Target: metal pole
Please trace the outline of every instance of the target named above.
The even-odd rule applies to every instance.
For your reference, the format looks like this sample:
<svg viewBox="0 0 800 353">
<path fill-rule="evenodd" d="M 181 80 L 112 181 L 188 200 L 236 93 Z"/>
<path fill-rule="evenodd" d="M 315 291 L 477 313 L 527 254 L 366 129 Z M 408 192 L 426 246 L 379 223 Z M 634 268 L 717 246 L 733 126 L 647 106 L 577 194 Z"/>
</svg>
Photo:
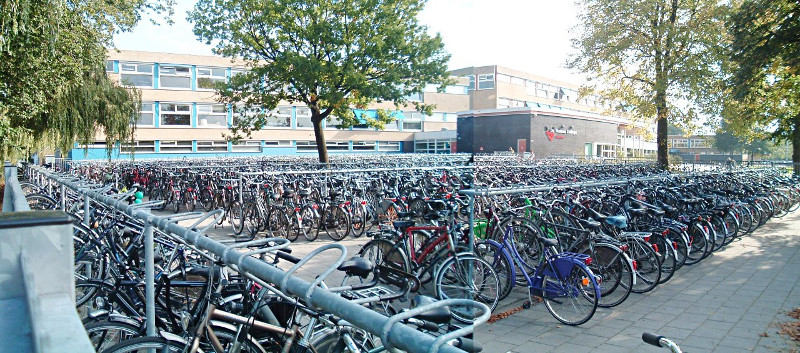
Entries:
<svg viewBox="0 0 800 353">
<path fill-rule="evenodd" d="M 147 333 L 148 336 L 152 337 L 156 337 L 155 311 L 154 264 L 154 244 L 153 227 L 149 220 L 145 225 L 144 231 L 145 261 L 145 282 Z"/>
<path fill-rule="evenodd" d="M 90 203 L 91 199 L 87 193 L 83 193 L 84 205 L 84 216 L 83 223 L 88 229 L 90 226 Z"/>
</svg>

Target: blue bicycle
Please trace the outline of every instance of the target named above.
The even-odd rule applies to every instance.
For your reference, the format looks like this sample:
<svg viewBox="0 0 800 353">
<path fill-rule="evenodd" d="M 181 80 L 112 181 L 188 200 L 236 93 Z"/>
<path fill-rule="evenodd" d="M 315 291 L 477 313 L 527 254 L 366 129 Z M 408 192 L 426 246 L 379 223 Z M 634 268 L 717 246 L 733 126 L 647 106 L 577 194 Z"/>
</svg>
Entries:
<svg viewBox="0 0 800 353">
<path fill-rule="evenodd" d="M 600 295 L 599 279 L 588 267 L 592 260 L 589 255 L 567 252 L 557 252 L 558 240 L 544 237 L 534 229 L 536 236 L 534 241 L 539 242 L 543 251 L 537 266 L 531 266 L 524 260 L 517 248 L 513 227 L 508 225 L 500 242 L 493 240 L 486 240 L 476 243 L 475 250 L 477 255 L 492 264 L 499 277 L 512 287 L 516 284 L 517 269 L 524 278 L 529 289 L 528 293 L 530 301 L 532 295 L 542 298 L 549 312 L 562 323 L 570 325 L 580 325 L 588 321 L 595 313 Z"/>
</svg>

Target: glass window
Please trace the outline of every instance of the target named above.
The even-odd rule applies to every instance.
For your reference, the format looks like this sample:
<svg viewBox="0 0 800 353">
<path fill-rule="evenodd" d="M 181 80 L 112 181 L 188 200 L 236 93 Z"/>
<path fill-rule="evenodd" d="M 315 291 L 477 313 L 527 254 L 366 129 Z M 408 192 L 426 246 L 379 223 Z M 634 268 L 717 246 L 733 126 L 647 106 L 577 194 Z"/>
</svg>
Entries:
<svg viewBox="0 0 800 353">
<path fill-rule="evenodd" d="M 491 89 L 495 88 L 494 74 L 485 74 L 483 75 L 479 75 L 478 78 L 478 88 L 479 90 L 484 89 Z"/>
<path fill-rule="evenodd" d="M 228 145 L 226 141 L 197 141 L 197 152 L 228 152 Z"/>
<path fill-rule="evenodd" d="M 191 104 L 163 103 L 160 106 L 160 124 L 163 126 L 187 126 L 191 125 Z"/>
<path fill-rule="evenodd" d="M 498 98 L 497 103 L 497 107 L 498 109 L 502 109 L 510 107 L 510 100 L 506 98 Z"/>
<path fill-rule="evenodd" d="M 328 150 L 331 151 L 345 151 L 349 150 L 349 141 L 326 141 L 326 145 Z"/>
<path fill-rule="evenodd" d="M 382 141 L 381 140 L 378 144 L 378 150 L 381 151 L 400 151 L 400 142 Z"/>
<path fill-rule="evenodd" d="M 366 150 L 375 150 L 376 145 L 374 141 L 353 141 L 353 150 L 363 151 Z"/>
<path fill-rule="evenodd" d="M 197 123 L 198 127 L 227 127 L 227 110 L 224 104 L 197 104 Z"/>
<path fill-rule="evenodd" d="M 330 114 L 326 120 L 326 126 L 325 124 L 326 129 L 338 129 L 341 125 L 341 121 L 338 117 L 331 115 Z"/>
<path fill-rule="evenodd" d="M 430 117 L 427 117 L 426 120 L 431 121 L 442 121 L 446 120 L 444 118 L 445 114 L 440 112 L 433 112 Z"/>
<path fill-rule="evenodd" d="M 297 151 L 300 152 L 315 152 L 317 149 L 316 142 L 314 141 L 297 141 L 296 143 Z"/>
<path fill-rule="evenodd" d="M 192 152 L 192 141 L 160 141 L 160 153 L 171 153 L 188 152 Z"/>
<path fill-rule="evenodd" d="M 251 140 L 249 141 L 242 141 L 236 144 L 232 144 L 231 149 L 232 152 L 261 152 L 261 141 L 255 140 Z M 199 144 L 198 147 L 199 150 Z"/>
<path fill-rule="evenodd" d="M 311 112 L 310 108 L 306 107 L 297 107 L 296 110 L 297 128 L 312 128 L 313 126 L 311 120 Z"/>
<path fill-rule="evenodd" d="M 404 120 L 403 123 L 403 130 L 406 131 L 418 130 L 422 130 L 423 125 L 422 121 Z"/>
<path fill-rule="evenodd" d="M 133 144 L 122 144 L 121 149 L 121 153 L 128 153 L 132 152 L 139 153 L 155 152 L 155 141 L 134 141 Z"/>
<path fill-rule="evenodd" d="M 160 65 L 159 72 L 160 88 L 180 88 L 187 89 L 191 88 L 191 68 L 186 66 L 182 66 Z"/>
<path fill-rule="evenodd" d="M 196 72 L 197 76 L 197 90 L 211 90 L 215 89 L 217 83 L 222 83 L 226 82 L 226 69 L 220 68 L 202 68 L 198 67 Z"/>
<path fill-rule="evenodd" d="M 278 128 L 291 128 L 291 116 L 292 106 L 279 106 L 265 117 L 265 127 Z"/>
<path fill-rule="evenodd" d="M 445 87 L 445 93 L 450 94 L 464 95 L 468 94 L 468 90 L 469 90 L 467 86 L 457 85 L 450 85 Z"/>
<path fill-rule="evenodd" d="M 120 77 L 122 85 L 127 85 L 145 88 L 153 88 L 153 64 L 129 63 L 120 63 Z"/>
<path fill-rule="evenodd" d="M 466 76 L 469 80 L 468 90 L 474 90 L 476 86 L 476 84 L 475 75 L 468 75 Z"/>
<path fill-rule="evenodd" d="M 136 120 L 135 124 L 138 126 L 154 126 L 154 103 L 142 103 L 141 106 L 139 119 Z"/>
<path fill-rule="evenodd" d="M 517 77 L 511 77 L 511 83 L 517 85 L 524 86 L 525 84 L 525 80 L 521 78 Z"/>
<path fill-rule="evenodd" d="M 291 141 L 289 140 L 279 140 L 275 141 L 264 141 L 265 146 L 270 147 L 282 147 L 291 146 Z"/>
<path fill-rule="evenodd" d="M 108 72 L 114 72 L 114 62 L 111 60 L 107 60 L 106 63 L 105 71 Z"/>
<path fill-rule="evenodd" d="M 232 113 L 232 120 L 234 124 L 238 123 L 241 118 L 245 117 L 249 118 L 254 117 L 261 113 L 261 109 L 256 106 L 246 106 L 243 104 L 236 104 Z"/>
<path fill-rule="evenodd" d="M 507 75 L 503 74 L 497 74 L 497 81 L 500 82 L 511 83 L 511 77 Z"/>
</svg>

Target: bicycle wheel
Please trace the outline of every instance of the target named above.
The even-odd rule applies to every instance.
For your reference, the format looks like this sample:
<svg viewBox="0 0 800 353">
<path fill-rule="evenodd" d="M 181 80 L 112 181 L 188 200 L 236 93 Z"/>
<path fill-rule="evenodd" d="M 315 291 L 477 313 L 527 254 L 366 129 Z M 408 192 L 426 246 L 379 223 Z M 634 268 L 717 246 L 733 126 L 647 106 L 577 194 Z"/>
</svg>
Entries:
<svg viewBox="0 0 800 353">
<path fill-rule="evenodd" d="M 212 210 L 214 206 L 214 197 L 210 189 L 203 189 L 200 193 L 200 203 L 203 209 L 208 212 Z"/>
<path fill-rule="evenodd" d="M 35 194 L 26 195 L 25 198 L 31 210 L 53 210 L 57 208 L 58 202 L 50 196 L 43 194 L 33 193 Z"/>
<path fill-rule="evenodd" d="M 689 241 L 689 247 L 685 265 L 692 265 L 698 262 L 704 258 L 709 246 L 707 239 L 707 234 L 703 228 L 699 223 L 693 222 L 687 230 Z"/>
<path fill-rule="evenodd" d="M 500 280 L 492 265 L 484 260 L 472 254 L 463 253 L 447 258 L 438 269 L 435 282 L 436 294 L 439 300 L 450 299 L 468 299 L 480 302 L 489 306 L 490 310 L 494 310 L 499 300 Z M 483 313 L 471 306 L 450 306 L 451 312 L 455 319 L 465 323 L 470 323 Z"/>
<path fill-rule="evenodd" d="M 670 242 L 663 236 L 659 234 L 655 234 L 650 236 L 649 242 L 652 248 L 658 257 L 661 267 L 661 276 L 659 280 L 659 284 L 663 284 L 673 277 L 676 268 L 677 258 L 674 250 Z"/>
<path fill-rule="evenodd" d="M 181 201 L 181 193 L 177 192 L 179 193 L 173 192 L 169 192 L 173 195 L 172 198 L 172 208 L 174 213 L 178 213 L 180 208 Z"/>
<path fill-rule="evenodd" d="M 145 353 L 149 352 L 170 353 L 175 353 L 182 352 L 187 345 L 181 343 L 158 337 L 138 337 L 116 344 L 101 352 L 104 353 Z"/>
<path fill-rule="evenodd" d="M 214 334 L 219 341 L 225 352 L 230 352 L 233 346 L 237 341 L 236 332 L 229 329 L 217 326 L 213 326 L 212 330 Z M 247 353 L 266 353 L 266 350 L 256 341 L 254 337 L 243 332 L 241 335 L 246 335 L 246 338 L 240 339 L 238 352 Z M 214 352 L 213 348 L 210 344 L 206 343 L 201 345 L 201 347 L 205 346 L 207 347 L 203 348 L 204 352 Z M 210 336 L 206 330 L 205 332 L 206 337 L 205 342 L 211 342 Z"/>
<path fill-rule="evenodd" d="M 636 293 L 644 293 L 652 290 L 657 286 L 661 277 L 661 264 L 655 251 L 649 243 L 638 237 L 629 237 L 624 240 L 629 248 L 628 253 L 634 264 L 634 270 L 636 273 L 636 282 L 631 290 Z"/>
<path fill-rule="evenodd" d="M 139 337 L 141 332 L 139 327 L 124 322 L 107 320 L 96 321 L 85 324 L 85 328 L 91 342 L 96 352 L 100 352 L 114 345 L 124 341 Z"/>
<path fill-rule="evenodd" d="M 188 212 L 192 212 L 195 210 L 196 206 L 196 198 L 194 192 L 186 191 L 188 192 L 184 192 L 183 197 L 183 201 L 184 205 Z"/>
<path fill-rule="evenodd" d="M 242 216 L 244 231 L 246 231 L 247 235 L 254 237 L 257 233 L 259 229 L 258 212 L 255 203 L 251 202 L 246 202 L 243 208 L 243 214 Z"/>
<path fill-rule="evenodd" d="M 579 325 L 588 321 L 594 314 L 598 306 L 598 297 L 599 289 L 593 274 L 587 267 L 576 264 L 568 274 L 564 274 L 562 278 L 555 278 L 543 273 L 542 278 L 542 295 L 546 308 L 559 321 L 568 325 Z"/>
<path fill-rule="evenodd" d="M 325 227 L 330 238 L 337 241 L 343 240 L 349 233 L 350 227 L 350 222 L 346 212 L 340 206 L 330 206 L 330 207 L 323 216 L 321 221 L 322 225 L 320 229 Z"/>
<path fill-rule="evenodd" d="M 313 241 L 317 239 L 318 235 L 318 229 L 317 218 L 314 211 L 313 206 L 307 205 L 302 208 L 300 212 L 300 220 L 303 234 L 308 241 Z"/>
<path fill-rule="evenodd" d="M 231 224 L 235 235 L 240 235 L 244 228 L 244 208 L 242 204 L 238 200 L 233 202 L 229 211 L 230 219 Z"/>
<path fill-rule="evenodd" d="M 162 211 L 166 208 L 167 201 L 165 199 L 161 189 L 157 187 L 156 187 L 154 188 L 153 188 L 150 194 L 149 199 L 151 201 L 162 201 L 161 203 L 153 207 L 153 210 Z"/>
<path fill-rule="evenodd" d="M 367 220 L 367 213 L 365 205 L 354 204 L 352 209 L 351 222 L 351 233 L 353 237 L 357 238 L 361 236 L 365 233 L 366 229 Z"/>
<path fill-rule="evenodd" d="M 296 234 L 289 232 L 290 225 L 290 221 L 287 214 L 282 210 L 278 208 L 272 208 L 269 214 L 268 218 L 267 227 L 269 232 L 275 237 L 281 237 L 293 241 L 297 239 Z"/>
<path fill-rule="evenodd" d="M 337 329 L 326 329 L 314 334 L 310 341 L 313 351 L 319 353 L 348 353 L 369 352 L 376 347 L 371 335 L 362 330 L 352 327 L 341 327 Z M 345 339 L 345 334 L 355 344 L 357 351 L 351 351 Z"/>
<path fill-rule="evenodd" d="M 485 260 L 494 268 L 497 273 L 499 281 L 499 296 L 498 300 L 503 300 L 510 294 L 515 282 L 515 277 L 512 273 L 512 263 L 507 254 L 502 251 L 496 244 L 485 241 L 478 241 L 474 246 L 475 255 Z"/>
<path fill-rule="evenodd" d="M 359 251 L 359 256 L 371 261 L 376 264 L 400 270 L 404 272 L 410 272 L 410 263 L 407 256 L 400 247 L 385 239 L 373 239 L 366 243 Z"/>
<path fill-rule="evenodd" d="M 592 261 L 589 267 L 592 272 L 601 279 L 598 284 L 600 288 L 600 297 L 598 301 L 598 306 L 607 308 L 617 306 L 626 300 L 630 295 L 633 283 L 634 271 L 630 262 L 622 250 L 618 247 L 613 245 L 599 243 L 578 252 L 592 256 Z"/>
<path fill-rule="evenodd" d="M 680 269 L 686 262 L 688 254 L 689 248 L 688 243 L 686 240 L 685 233 L 677 230 L 673 228 L 669 228 L 667 235 L 667 239 L 670 244 L 675 251 L 676 259 L 676 271 Z"/>
</svg>

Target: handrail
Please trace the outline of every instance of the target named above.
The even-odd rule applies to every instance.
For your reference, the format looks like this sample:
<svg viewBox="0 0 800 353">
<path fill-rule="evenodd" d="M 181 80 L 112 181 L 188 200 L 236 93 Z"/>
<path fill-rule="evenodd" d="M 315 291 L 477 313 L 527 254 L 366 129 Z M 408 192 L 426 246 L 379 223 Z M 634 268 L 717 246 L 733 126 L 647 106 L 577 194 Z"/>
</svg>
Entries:
<svg viewBox="0 0 800 353">
<path fill-rule="evenodd" d="M 4 172 L 5 182 L 6 182 L 3 200 L 3 206 L 2 210 L 4 213 L 9 212 L 30 211 L 29 205 L 26 199 L 17 177 L 17 166 L 13 165 L 9 162 L 6 162 Z"/>
<path fill-rule="evenodd" d="M 62 185 L 84 194 L 96 201 L 101 202 L 145 223 L 146 231 L 153 226 L 166 233 L 177 235 L 194 246 L 217 256 L 227 265 L 238 266 L 239 270 L 269 283 L 280 283 L 285 275 L 284 271 L 254 257 L 244 257 L 238 252 L 231 252 L 228 246 L 203 235 L 200 230 L 183 227 L 171 221 L 169 217 L 156 216 L 145 210 L 135 208 L 113 197 L 95 192 L 78 186 L 73 182 L 65 181 Z M 356 326 L 374 334 L 381 334 L 381 329 L 390 319 L 361 305 L 353 303 L 338 295 L 318 287 L 296 276 L 290 276 L 285 282 L 286 293 L 300 297 L 308 295 L 314 306 L 339 317 Z M 415 353 L 431 352 L 436 338 L 405 325 L 392 325 L 389 342 L 384 345 Z M 29 169 L 51 180 L 58 181 L 61 175 L 56 174 L 39 167 L 33 167 Z M 464 352 L 456 347 L 445 345 L 438 350 L 447 353 Z"/>
</svg>

